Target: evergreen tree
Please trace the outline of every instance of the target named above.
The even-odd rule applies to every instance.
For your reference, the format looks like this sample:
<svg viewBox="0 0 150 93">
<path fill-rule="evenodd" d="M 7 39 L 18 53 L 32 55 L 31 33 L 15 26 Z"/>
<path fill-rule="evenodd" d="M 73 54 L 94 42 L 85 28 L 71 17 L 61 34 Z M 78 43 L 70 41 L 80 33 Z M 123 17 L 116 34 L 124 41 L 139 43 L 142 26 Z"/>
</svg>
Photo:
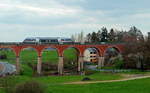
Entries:
<svg viewBox="0 0 150 93">
<path fill-rule="evenodd" d="M 91 36 L 92 36 L 89 32 L 86 37 L 86 42 L 91 42 Z"/>
<path fill-rule="evenodd" d="M 98 30 L 97 35 L 97 42 L 100 42 L 101 40 L 101 32 L 102 31 Z"/>
<path fill-rule="evenodd" d="M 93 32 L 91 38 L 91 42 L 94 43 L 98 41 L 97 35 L 96 32 Z"/>
<path fill-rule="evenodd" d="M 126 34 L 126 31 L 117 31 L 116 34 L 116 42 L 123 42 L 124 35 Z"/>
<path fill-rule="evenodd" d="M 116 35 L 114 29 L 111 29 L 109 34 L 108 35 L 109 41 L 114 42 L 116 37 Z"/>
<path fill-rule="evenodd" d="M 108 40 L 108 32 L 106 28 L 107 27 L 102 27 L 104 28 L 101 28 L 102 33 L 101 34 L 101 42 L 107 42 Z"/>
<path fill-rule="evenodd" d="M 144 40 L 142 32 L 134 26 L 133 27 L 132 26 L 128 32 L 129 35 L 134 39 L 136 40 L 134 41 L 143 41 Z"/>
</svg>

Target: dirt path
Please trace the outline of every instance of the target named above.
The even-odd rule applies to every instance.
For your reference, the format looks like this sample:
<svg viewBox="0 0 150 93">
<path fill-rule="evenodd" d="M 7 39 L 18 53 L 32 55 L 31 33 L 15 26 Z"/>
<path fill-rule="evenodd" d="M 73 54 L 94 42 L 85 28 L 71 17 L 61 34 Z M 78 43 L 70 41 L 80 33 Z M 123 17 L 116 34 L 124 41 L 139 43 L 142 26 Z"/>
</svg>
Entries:
<svg viewBox="0 0 150 93">
<path fill-rule="evenodd" d="M 111 80 L 97 81 L 83 81 L 75 82 L 63 83 L 66 84 L 86 84 L 97 83 L 101 83 L 114 82 L 126 81 L 131 80 L 141 79 L 146 78 L 150 78 L 150 75 L 143 76 L 139 75 L 136 76 L 135 74 L 134 76 L 130 77 L 132 76 L 128 77 L 126 77 L 122 79 L 116 80 Z"/>
</svg>

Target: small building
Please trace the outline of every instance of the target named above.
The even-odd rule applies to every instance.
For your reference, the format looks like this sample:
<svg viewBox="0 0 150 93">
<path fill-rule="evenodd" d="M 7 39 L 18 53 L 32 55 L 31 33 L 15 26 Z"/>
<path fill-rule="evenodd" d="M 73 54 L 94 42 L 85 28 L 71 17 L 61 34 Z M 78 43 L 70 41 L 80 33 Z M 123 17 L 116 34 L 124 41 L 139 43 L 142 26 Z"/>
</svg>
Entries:
<svg viewBox="0 0 150 93">
<path fill-rule="evenodd" d="M 98 61 L 97 54 L 98 56 L 97 51 L 97 50 L 93 48 L 89 48 L 85 50 L 84 55 L 84 61 L 89 62 L 97 62 Z"/>
</svg>

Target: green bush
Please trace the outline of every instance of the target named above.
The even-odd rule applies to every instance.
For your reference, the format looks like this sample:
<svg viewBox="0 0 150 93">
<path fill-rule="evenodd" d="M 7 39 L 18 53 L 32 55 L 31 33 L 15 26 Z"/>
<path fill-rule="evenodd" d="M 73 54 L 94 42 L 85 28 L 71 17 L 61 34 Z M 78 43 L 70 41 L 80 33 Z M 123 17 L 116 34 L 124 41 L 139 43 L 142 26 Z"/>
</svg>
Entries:
<svg viewBox="0 0 150 93">
<path fill-rule="evenodd" d="M 42 71 L 46 72 L 49 71 L 57 71 L 57 68 L 58 64 L 53 64 L 54 62 L 53 63 L 47 62 L 44 63 L 43 61 L 42 66 Z"/>
<path fill-rule="evenodd" d="M 91 81 L 92 79 L 88 77 L 84 77 L 81 81 Z"/>
<path fill-rule="evenodd" d="M 123 68 L 123 64 L 124 64 L 123 60 L 122 60 L 118 58 L 118 59 L 115 60 L 113 68 L 118 69 L 122 69 Z"/>
<path fill-rule="evenodd" d="M 20 75 L 32 76 L 33 74 L 33 69 L 26 64 L 22 64 L 21 66 L 21 70 Z"/>
<path fill-rule="evenodd" d="M 77 63 L 79 63 L 75 60 L 73 60 L 65 58 L 64 61 L 64 69 L 69 71 L 76 72 L 77 72 L 77 67 L 78 67 Z"/>
<path fill-rule="evenodd" d="M 1 56 L 0 54 L 0 59 L 7 59 L 7 55 L 6 54 L 2 54 Z"/>
<path fill-rule="evenodd" d="M 22 84 L 17 85 L 15 89 L 15 93 L 44 93 L 44 89 L 45 90 L 43 86 L 43 85 L 38 82 L 34 81 L 28 81 Z"/>
</svg>

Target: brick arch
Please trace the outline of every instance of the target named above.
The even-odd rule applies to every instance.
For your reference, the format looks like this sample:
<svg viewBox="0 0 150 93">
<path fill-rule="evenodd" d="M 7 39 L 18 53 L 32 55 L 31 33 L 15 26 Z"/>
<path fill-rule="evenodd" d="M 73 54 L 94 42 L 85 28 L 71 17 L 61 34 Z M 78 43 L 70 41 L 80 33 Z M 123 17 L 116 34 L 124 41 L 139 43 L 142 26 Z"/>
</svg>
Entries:
<svg viewBox="0 0 150 93">
<path fill-rule="evenodd" d="M 81 53 L 81 49 L 77 48 L 79 47 L 73 46 L 69 46 L 65 48 L 64 48 L 62 52 L 62 57 L 64 55 L 64 51 L 70 48 L 74 48 L 78 53 L 78 57 L 79 56 L 83 55 Z"/>
<path fill-rule="evenodd" d="M 117 46 L 116 45 L 110 46 L 109 46 L 105 49 L 104 54 L 105 56 L 107 49 L 111 48 L 115 48 L 119 53 L 122 53 L 121 49 Z"/>
<path fill-rule="evenodd" d="M 88 48 L 92 48 L 96 49 L 96 51 L 98 54 L 98 56 L 102 56 L 102 50 L 100 48 L 93 46 L 88 46 L 90 47 L 86 47 L 83 51 L 84 53 Z"/>
<path fill-rule="evenodd" d="M 120 48 L 118 46 L 114 45 L 115 46 L 111 46 L 109 47 L 117 49 L 120 54 L 122 52 Z"/>
<path fill-rule="evenodd" d="M 11 46 L 3 47 L 5 46 L 0 46 L 0 48 L 7 48 L 12 50 L 15 55 L 16 57 L 17 55 L 17 53 L 13 47 Z"/>
<path fill-rule="evenodd" d="M 111 47 L 114 48 L 120 53 L 121 53 L 121 51 L 119 47 L 115 46 Z"/>
<path fill-rule="evenodd" d="M 11 46 L 0 46 L 0 48 L 8 48 L 14 51 L 13 47 Z"/>
<path fill-rule="evenodd" d="M 21 51 L 25 50 L 23 49 L 32 48 L 36 50 L 37 51 L 39 50 L 32 46 L 24 46 L 26 47 L 23 47 L 22 46 Z"/>
<path fill-rule="evenodd" d="M 53 46 L 44 46 L 41 51 L 41 55 L 42 57 L 42 52 L 47 48 L 54 48 L 56 51 L 59 57 L 59 54 L 60 56 L 59 49 L 57 47 Z"/>
<path fill-rule="evenodd" d="M 20 54 L 24 49 L 29 48 L 33 48 L 37 54 L 38 57 L 40 53 L 38 52 L 40 52 L 36 47 L 32 46 L 24 46 L 20 48 L 19 56 Z"/>
</svg>

